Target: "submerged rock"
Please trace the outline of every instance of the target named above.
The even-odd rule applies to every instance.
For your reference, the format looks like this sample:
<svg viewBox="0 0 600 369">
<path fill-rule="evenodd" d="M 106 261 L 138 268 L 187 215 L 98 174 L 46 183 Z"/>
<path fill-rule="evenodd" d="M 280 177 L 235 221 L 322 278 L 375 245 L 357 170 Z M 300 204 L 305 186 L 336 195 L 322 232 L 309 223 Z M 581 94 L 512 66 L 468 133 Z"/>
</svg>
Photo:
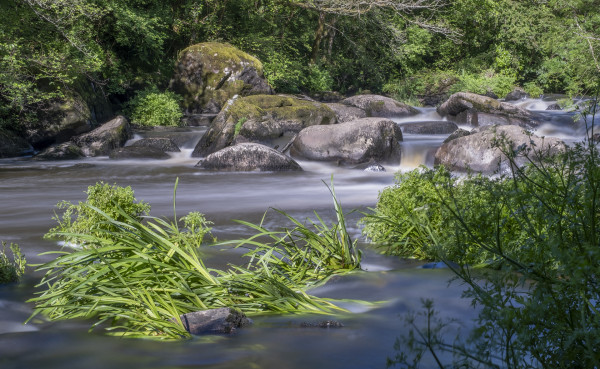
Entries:
<svg viewBox="0 0 600 369">
<path fill-rule="evenodd" d="M 113 150 L 109 155 L 109 159 L 116 159 L 120 160 L 127 159 L 144 159 L 165 160 L 171 157 L 163 150 L 155 147 L 135 146 L 128 146 Z"/>
<path fill-rule="evenodd" d="M 84 153 L 78 146 L 71 142 L 66 142 L 61 144 L 53 145 L 33 157 L 36 160 L 72 160 L 79 159 L 85 157 Z"/>
<path fill-rule="evenodd" d="M 164 152 L 180 152 L 180 150 L 176 143 L 170 138 L 162 138 L 157 137 L 153 138 L 144 138 L 134 142 L 131 146 L 136 147 L 149 147 L 154 148 L 160 150 Z"/>
<path fill-rule="evenodd" d="M 277 144 L 284 145 L 289 141 L 274 143 L 283 137 L 290 137 L 304 128 L 310 126 L 335 123 L 336 119 L 334 112 L 324 104 L 312 101 L 304 100 L 289 96 L 273 95 L 254 95 L 234 100 L 218 114 L 210 128 L 201 139 L 192 153 L 192 157 L 202 157 L 237 143 L 252 142 L 273 146 Z"/>
<path fill-rule="evenodd" d="M 399 126 L 405 134 L 450 134 L 458 129 L 456 123 L 448 121 L 425 121 L 423 122 L 416 122 L 404 123 Z"/>
<path fill-rule="evenodd" d="M 252 324 L 251 320 L 247 318 L 243 312 L 232 308 L 221 308 L 194 312 L 181 315 L 180 318 L 184 327 L 189 333 L 194 335 L 213 334 L 229 334 L 240 328 L 246 327 Z"/>
<path fill-rule="evenodd" d="M 188 114 L 207 113 L 218 113 L 227 101 L 236 95 L 244 96 L 254 94 L 269 94 L 273 91 L 264 77 L 262 62 L 254 57 L 228 44 L 209 42 L 190 46 L 182 51 L 176 65 L 175 73 L 170 83 L 170 87 L 177 93 L 183 96 L 183 106 Z"/>
<path fill-rule="evenodd" d="M 365 111 L 367 117 L 387 117 L 385 118 L 396 117 L 414 115 L 418 113 L 416 109 L 406 104 L 400 102 L 388 97 L 378 95 L 366 94 L 364 95 L 357 95 L 343 100 L 339 103 L 359 108 Z"/>
<path fill-rule="evenodd" d="M 73 139 L 73 142 L 80 147 L 86 156 L 107 156 L 115 149 L 123 146 L 129 138 L 131 133 L 129 123 L 126 118 L 122 116 L 119 116 L 103 124 L 99 127 L 88 133 L 78 136 Z"/>
<path fill-rule="evenodd" d="M 437 109 L 438 113 L 443 116 L 448 116 L 453 121 L 457 123 L 467 124 L 475 127 L 479 126 L 498 125 L 516 125 L 526 128 L 533 128 L 540 125 L 539 117 L 524 109 L 508 103 L 498 101 L 492 98 L 471 93 L 460 92 L 454 94 Z"/>
<path fill-rule="evenodd" d="M 203 160 L 199 162 L 196 166 L 209 170 L 224 171 L 301 171 L 302 169 L 298 163 L 291 158 L 269 147 L 260 144 L 250 143 L 243 143 L 228 147 L 209 155 Z"/>
<path fill-rule="evenodd" d="M 502 172 L 509 168 L 508 160 L 495 143 L 502 138 L 509 144 L 511 150 L 518 150 L 522 154 L 515 158 L 516 164 L 520 166 L 530 162 L 523 154 L 528 153 L 531 160 L 535 161 L 544 156 L 555 154 L 565 149 L 565 144 L 557 138 L 545 138 L 528 134 L 524 129 L 517 126 L 506 125 L 508 126 L 487 126 L 474 131 L 470 135 L 457 138 L 443 144 L 437 151 L 435 155 L 435 164 L 443 164 L 451 170 L 464 171 L 470 170 L 490 174 L 498 171 Z"/>
<path fill-rule="evenodd" d="M 302 322 L 299 327 L 306 328 L 341 328 L 345 326 L 341 323 L 341 322 L 333 320 L 323 320 L 325 321 L 311 322 Z"/>
<path fill-rule="evenodd" d="M 381 118 L 364 118 L 353 121 L 334 125 L 308 127 L 301 131 L 293 142 L 290 152 L 293 156 L 301 157 L 309 160 L 326 161 L 338 161 L 343 164 L 358 164 L 372 161 L 381 162 L 398 163 L 400 158 L 400 148 L 398 142 L 402 140 L 402 134 L 397 124 L 389 119 Z"/>
</svg>

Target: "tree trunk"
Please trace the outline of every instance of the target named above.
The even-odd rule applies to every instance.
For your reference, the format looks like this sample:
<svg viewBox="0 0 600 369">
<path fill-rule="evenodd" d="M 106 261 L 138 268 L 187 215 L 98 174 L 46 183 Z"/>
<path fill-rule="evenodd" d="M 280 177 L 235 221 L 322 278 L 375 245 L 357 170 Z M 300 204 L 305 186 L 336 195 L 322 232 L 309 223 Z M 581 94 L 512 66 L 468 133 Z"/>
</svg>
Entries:
<svg viewBox="0 0 600 369">
<path fill-rule="evenodd" d="M 325 32 L 325 12 L 319 12 L 318 26 L 315 32 L 315 36 L 311 54 L 311 61 L 310 59 L 311 64 L 316 64 L 317 60 L 319 56 L 320 44 Z"/>
</svg>

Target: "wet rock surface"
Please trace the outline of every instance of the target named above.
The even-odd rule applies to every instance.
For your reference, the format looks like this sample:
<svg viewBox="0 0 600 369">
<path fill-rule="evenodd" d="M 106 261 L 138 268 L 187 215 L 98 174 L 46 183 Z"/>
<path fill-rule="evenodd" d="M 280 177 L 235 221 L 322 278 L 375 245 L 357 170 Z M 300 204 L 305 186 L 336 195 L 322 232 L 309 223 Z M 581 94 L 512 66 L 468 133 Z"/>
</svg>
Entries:
<svg viewBox="0 0 600 369">
<path fill-rule="evenodd" d="M 243 312 L 232 308 L 220 308 L 215 309 L 193 312 L 181 315 L 180 318 L 185 329 L 190 333 L 194 335 L 217 334 L 229 334 L 234 333 L 237 329 L 250 326 L 253 322 L 247 318 Z"/>
<path fill-rule="evenodd" d="M 402 134 L 397 124 L 389 119 L 381 118 L 364 118 L 353 121 L 334 125 L 308 127 L 300 132 L 291 146 L 290 153 L 295 157 L 299 157 L 310 160 L 323 161 L 337 161 L 341 164 L 347 165 L 364 163 L 372 161 L 384 163 L 398 163 L 400 159 L 400 148 L 398 142 L 402 140 Z"/>
<path fill-rule="evenodd" d="M 340 103 L 358 108 L 365 111 L 367 117 L 397 117 L 414 115 L 418 113 L 416 109 L 406 104 L 400 102 L 388 97 L 378 95 L 366 94 L 364 95 L 358 95 L 344 99 Z"/>
<path fill-rule="evenodd" d="M 134 147 L 145 147 L 154 148 L 160 150 L 164 152 L 181 152 L 178 146 L 173 140 L 169 138 L 164 138 L 156 137 L 154 138 L 144 138 L 134 142 L 131 146 Z"/>
<path fill-rule="evenodd" d="M 128 146 L 113 150 L 109 155 L 110 159 L 120 160 L 131 159 L 144 159 L 165 160 L 170 158 L 170 155 L 161 149 L 153 147 L 135 146 Z"/>
<path fill-rule="evenodd" d="M 269 147 L 260 144 L 250 143 L 243 143 L 228 147 L 209 155 L 203 160 L 199 162 L 196 166 L 204 169 L 218 171 L 301 171 L 302 169 L 298 163 L 291 158 Z"/>
<path fill-rule="evenodd" d="M 456 123 L 448 121 L 424 121 L 422 122 L 414 122 L 404 123 L 400 125 L 403 133 L 410 134 L 429 134 L 433 135 L 442 134 L 450 134 L 458 129 Z"/>
<path fill-rule="evenodd" d="M 82 149 L 83 153 L 87 156 L 106 156 L 110 154 L 112 150 L 123 146 L 130 137 L 131 133 L 130 125 L 126 118 L 122 116 L 118 116 L 90 132 L 73 138 L 73 142 Z"/>
</svg>

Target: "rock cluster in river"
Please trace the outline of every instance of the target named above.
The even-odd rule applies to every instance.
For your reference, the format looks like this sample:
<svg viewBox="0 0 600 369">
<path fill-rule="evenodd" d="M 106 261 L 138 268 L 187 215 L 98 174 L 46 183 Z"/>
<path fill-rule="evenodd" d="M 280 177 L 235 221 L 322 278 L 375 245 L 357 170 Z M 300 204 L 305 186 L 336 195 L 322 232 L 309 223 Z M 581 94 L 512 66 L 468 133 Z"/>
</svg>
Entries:
<svg viewBox="0 0 600 369">
<path fill-rule="evenodd" d="M 529 133 L 519 126 L 511 125 L 494 125 L 476 129 L 468 135 L 451 140 L 443 144 L 437 151 L 435 155 L 435 164 L 442 164 L 451 170 L 462 171 L 470 170 L 490 174 L 497 172 L 503 172 L 509 168 L 510 163 L 501 148 L 517 151 L 518 155 L 513 159 L 516 165 L 521 166 L 531 161 L 537 161 L 542 157 L 555 154 L 565 149 L 565 144 L 559 139 L 550 137 L 546 138 L 536 136 Z"/>
</svg>

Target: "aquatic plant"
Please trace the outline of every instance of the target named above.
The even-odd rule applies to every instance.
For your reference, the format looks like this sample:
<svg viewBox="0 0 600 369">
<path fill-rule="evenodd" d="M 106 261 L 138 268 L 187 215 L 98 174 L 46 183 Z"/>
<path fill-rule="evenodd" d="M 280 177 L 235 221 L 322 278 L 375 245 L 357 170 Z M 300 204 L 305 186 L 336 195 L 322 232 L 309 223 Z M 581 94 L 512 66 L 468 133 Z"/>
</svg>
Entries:
<svg viewBox="0 0 600 369">
<path fill-rule="evenodd" d="M 25 256 L 21 252 L 20 248 L 17 244 L 11 243 L 9 247 L 13 257 L 10 261 L 6 247 L 6 243 L 2 241 L 2 250 L 0 250 L 0 284 L 12 283 L 13 282 L 18 282 L 25 272 L 26 262 Z"/>
<path fill-rule="evenodd" d="M 123 221 L 119 221 L 97 208 L 85 203 L 82 206 L 102 217 L 111 227 L 100 228 L 93 234 L 65 234 L 65 236 L 81 239 L 94 247 L 71 251 L 56 251 L 48 253 L 59 255 L 56 259 L 37 268 L 47 273 L 38 286 L 43 289 L 36 298 L 29 300 L 35 304 L 33 317 L 41 314 L 53 320 L 64 319 L 95 319 L 92 328 L 102 326 L 115 334 L 134 337 L 154 337 L 160 339 L 175 339 L 189 336 L 178 318 L 181 314 L 201 310 L 224 307 L 236 307 L 248 314 L 275 312 L 332 312 L 340 309 L 325 300 L 307 295 L 282 275 L 266 268 L 250 271 L 240 267 L 231 267 L 228 271 L 206 268 L 198 253 L 197 238 L 182 237 L 177 225 L 158 218 L 148 218 L 145 223 L 119 209 Z"/>
<path fill-rule="evenodd" d="M 59 210 L 64 210 L 61 217 L 57 214 L 52 218 L 57 221 L 58 225 L 50 230 L 44 237 L 51 239 L 60 239 L 65 242 L 84 247 L 88 245 L 83 238 L 77 235 L 111 236 L 103 231 L 117 231 L 118 228 L 105 220 L 101 213 L 105 213 L 116 221 L 122 221 L 127 218 L 122 214 L 139 219 L 150 211 L 150 205 L 135 198 L 134 193 L 130 186 L 122 187 L 115 184 L 111 185 L 103 182 L 99 182 L 87 188 L 85 192 L 87 196 L 85 201 L 74 204 L 68 201 L 62 201 L 56 205 Z M 100 212 L 93 209 L 98 208 Z"/>
<path fill-rule="evenodd" d="M 252 236 L 243 240 L 228 241 L 227 244 L 236 244 L 236 247 L 247 247 L 251 250 L 244 255 L 250 258 L 248 268 L 260 269 L 264 268 L 281 273 L 295 283 L 305 284 L 319 282 L 323 282 L 329 275 L 344 273 L 360 268 L 361 252 L 356 246 L 356 240 L 352 241 L 346 227 L 345 217 L 341 205 L 336 196 L 332 180 L 330 190 L 333 200 L 337 222 L 329 225 L 315 212 L 316 221 L 308 219 L 306 224 L 298 220 L 281 210 L 274 210 L 279 214 L 290 220 L 294 227 L 277 230 L 268 230 L 263 226 L 264 218 L 259 225 L 243 221 L 237 221 L 257 232 Z"/>
</svg>

